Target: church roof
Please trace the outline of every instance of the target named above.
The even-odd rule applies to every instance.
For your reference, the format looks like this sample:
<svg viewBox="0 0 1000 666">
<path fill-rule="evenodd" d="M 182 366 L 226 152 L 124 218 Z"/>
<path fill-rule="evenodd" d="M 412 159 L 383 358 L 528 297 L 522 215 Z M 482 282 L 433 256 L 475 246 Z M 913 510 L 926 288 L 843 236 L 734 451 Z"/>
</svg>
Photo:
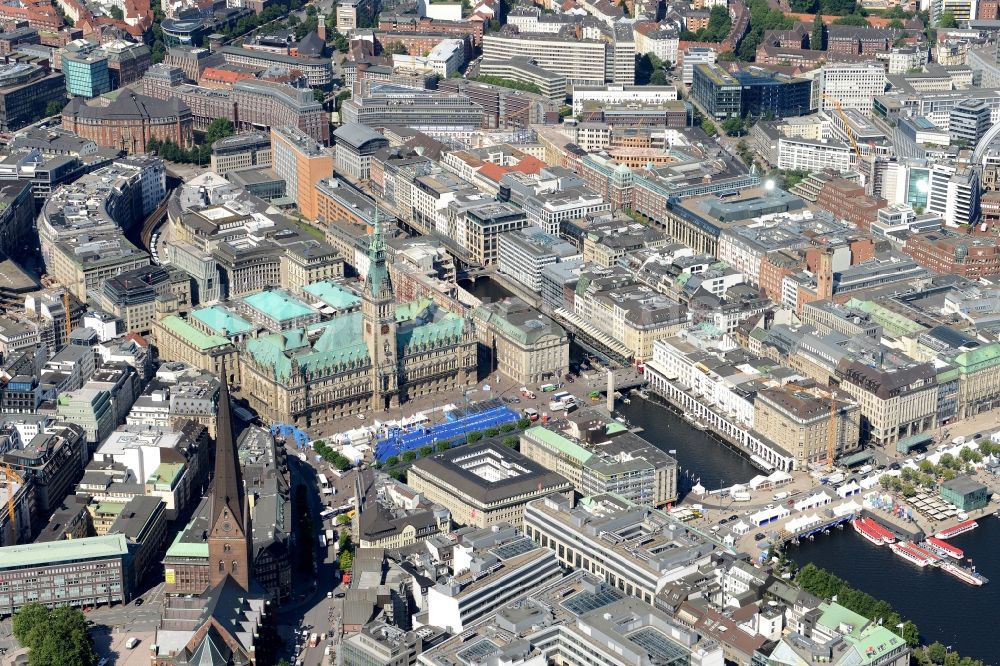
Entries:
<svg viewBox="0 0 1000 666">
<path fill-rule="evenodd" d="M 230 666 L 231 662 L 232 651 L 221 637 L 216 629 L 212 627 L 206 633 L 201 642 L 193 652 L 187 662 L 192 666 Z"/>
<path fill-rule="evenodd" d="M 227 508 L 237 525 L 243 526 L 243 491 L 241 473 L 233 430 L 228 384 L 224 374 L 220 377 L 221 385 L 218 403 L 215 471 L 212 489 L 212 518 L 211 525 L 215 525 L 223 510 Z"/>
</svg>

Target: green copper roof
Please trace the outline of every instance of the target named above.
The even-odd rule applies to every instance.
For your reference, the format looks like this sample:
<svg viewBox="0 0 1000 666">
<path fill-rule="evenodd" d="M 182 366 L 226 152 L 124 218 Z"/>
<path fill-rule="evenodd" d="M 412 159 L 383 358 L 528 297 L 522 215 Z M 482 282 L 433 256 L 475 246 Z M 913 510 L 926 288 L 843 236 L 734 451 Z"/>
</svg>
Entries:
<svg viewBox="0 0 1000 666">
<path fill-rule="evenodd" d="M 971 351 L 960 353 L 954 359 L 955 364 L 959 366 L 963 374 L 965 374 L 997 365 L 1000 361 L 1000 344 L 993 343 L 981 346 Z"/>
<path fill-rule="evenodd" d="M 243 298 L 243 302 L 254 309 L 275 320 L 281 322 L 318 313 L 315 309 L 283 290 L 271 290 L 257 293 Z"/>
<path fill-rule="evenodd" d="M 195 328 L 186 321 L 175 315 L 169 315 L 160 320 L 160 324 L 167 330 L 201 350 L 205 351 L 219 347 L 229 345 L 230 341 L 224 337 L 216 335 L 208 335 Z"/>
<path fill-rule="evenodd" d="M 428 298 L 420 298 L 420 299 L 397 305 L 395 311 L 396 323 L 402 323 L 412 321 L 426 313 L 429 308 L 433 305 L 433 301 Z"/>
<path fill-rule="evenodd" d="M 128 554 L 128 547 L 125 535 L 117 534 L 103 536 L 7 546 L 3 548 L 3 556 L 0 560 L 0 570 L 7 570 L 66 562 L 75 562 L 91 560 L 124 557 Z"/>
<path fill-rule="evenodd" d="M 330 281 L 320 281 L 305 286 L 303 290 L 328 306 L 338 310 L 348 310 L 358 306 L 362 301 L 357 295 L 334 282 Z"/>
<path fill-rule="evenodd" d="M 874 320 L 889 332 L 898 335 L 911 335 L 923 331 L 926 327 L 898 313 L 892 311 L 874 301 L 852 298 L 847 302 L 847 306 L 859 309 L 871 315 Z"/>
<path fill-rule="evenodd" d="M 436 344 L 442 341 L 459 339 L 464 331 L 464 319 L 452 313 L 447 313 L 440 320 L 422 325 L 400 330 L 397 334 L 397 348 L 404 354 L 417 350 L 422 346 Z"/>
<path fill-rule="evenodd" d="M 191 315 L 218 335 L 226 336 L 231 335 L 239 335 L 250 332 L 253 328 L 251 323 L 227 309 L 217 305 L 195 309 Z"/>
<path fill-rule="evenodd" d="M 165 485 L 170 488 L 173 488 L 179 479 L 185 467 L 185 463 L 161 463 L 152 473 L 146 482 L 157 485 Z"/>
<path fill-rule="evenodd" d="M 356 367 L 369 364 L 369 352 L 362 334 L 363 314 L 359 311 L 339 314 L 330 321 L 313 324 L 306 328 L 297 328 L 246 340 L 246 351 L 258 364 L 271 369 L 274 378 L 279 381 L 288 381 L 292 375 L 293 361 L 305 375 L 321 376 L 340 366 Z M 464 319 L 452 313 L 447 313 L 435 322 L 419 323 L 429 312 L 431 301 L 425 300 L 397 305 L 396 320 L 404 324 L 397 332 L 397 353 L 406 354 L 423 346 L 459 338 L 464 333 Z"/>
<path fill-rule="evenodd" d="M 181 530 L 177 535 L 166 553 L 166 557 L 180 557 L 207 558 L 209 549 L 207 542 L 192 543 L 182 541 L 185 531 Z"/>
<path fill-rule="evenodd" d="M 533 438 L 569 457 L 574 459 L 581 465 L 591 458 L 593 454 L 584 447 L 557 433 L 542 427 L 534 427 L 526 430 L 525 435 Z"/>
</svg>

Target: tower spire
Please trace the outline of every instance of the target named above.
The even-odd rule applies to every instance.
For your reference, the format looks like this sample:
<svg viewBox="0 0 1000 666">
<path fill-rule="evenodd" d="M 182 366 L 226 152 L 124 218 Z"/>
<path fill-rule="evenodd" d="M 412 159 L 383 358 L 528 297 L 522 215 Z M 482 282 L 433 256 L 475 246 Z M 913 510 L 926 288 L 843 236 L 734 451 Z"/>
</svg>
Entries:
<svg viewBox="0 0 1000 666">
<path fill-rule="evenodd" d="M 251 522 L 244 492 L 241 472 L 234 434 L 227 379 L 222 373 L 217 415 L 215 472 L 210 493 L 211 517 L 208 539 L 209 555 L 209 582 L 212 587 L 224 582 L 228 575 L 245 590 L 250 589 L 252 559 L 251 554 Z"/>
</svg>

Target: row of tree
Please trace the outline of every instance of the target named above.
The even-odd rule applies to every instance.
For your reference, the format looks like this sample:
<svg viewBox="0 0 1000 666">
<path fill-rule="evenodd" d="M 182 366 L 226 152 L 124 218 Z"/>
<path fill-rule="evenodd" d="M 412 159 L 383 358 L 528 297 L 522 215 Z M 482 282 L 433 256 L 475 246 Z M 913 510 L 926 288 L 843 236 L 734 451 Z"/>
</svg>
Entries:
<svg viewBox="0 0 1000 666">
<path fill-rule="evenodd" d="M 487 75 L 479 75 L 475 80 L 482 83 L 493 85 L 536 94 L 541 94 L 540 88 L 535 84 L 497 76 Z"/>
<path fill-rule="evenodd" d="M 79 609 L 65 606 L 52 609 L 37 603 L 31 603 L 22 607 L 13 617 L 12 630 L 15 637 L 20 644 L 28 649 L 29 666 L 92 666 L 98 661 L 92 638 L 89 633 L 84 613 Z"/>
<path fill-rule="evenodd" d="M 313 443 L 313 448 L 324 460 L 332 465 L 340 471 L 344 471 L 353 467 L 352 462 L 347 458 L 337 451 L 328 446 L 325 441 L 320 440 Z"/>
<path fill-rule="evenodd" d="M 836 602 L 848 609 L 882 625 L 905 640 L 910 647 L 914 648 L 912 661 L 919 666 L 983 666 L 983 662 L 969 657 L 963 657 L 937 642 L 925 647 L 920 647 L 920 635 L 918 627 L 911 621 L 904 621 L 891 605 L 864 592 L 855 589 L 842 579 L 829 572 L 810 563 L 803 567 L 795 578 L 801 588 L 823 599 L 836 598 Z"/>
</svg>

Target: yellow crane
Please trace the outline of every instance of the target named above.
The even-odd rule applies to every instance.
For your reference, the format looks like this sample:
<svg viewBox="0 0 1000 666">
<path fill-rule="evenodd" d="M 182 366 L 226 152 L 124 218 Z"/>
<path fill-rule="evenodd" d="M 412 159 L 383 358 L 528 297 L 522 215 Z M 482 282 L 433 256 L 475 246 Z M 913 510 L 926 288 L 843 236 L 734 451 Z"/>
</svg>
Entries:
<svg viewBox="0 0 1000 666">
<path fill-rule="evenodd" d="M 72 325 L 70 309 L 70 296 L 68 290 L 63 291 L 64 318 L 65 334 L 65 344 L 69 344 L 72 329 Z"/>
<path fill-rule="evenodd" d="M 827 441 L 827 466 L 831 469 L 833 468 L 835 452 L 836 434 L 837 426 L 836 428 L 837 405 L 835 395 L 831 390 L 829 409 Z"/>
<path fill-rule="evenodd" d="M 7 504 L 9 520 L 12 536 L 12 544 L 16 544 L 18 540 L 16 525 L 16 517 L 14 503 L 15 490 L 11 482 L 16 482 L 23 485 L 25 480 L 18 474 L 7 464 L 0 468 L 5 475 L 7 488 Z"/>
<path fill-rule="evenodd" d="M 838 114 L 841 118 L 845 126 L 844 131 L 848 138 L 860 164 L 863 157 L 858 144 L 849 128 L 849 120 L 843 110 L 841 101 L 823 92 L 822 97 L 833 104 Z"/>
</svg>

